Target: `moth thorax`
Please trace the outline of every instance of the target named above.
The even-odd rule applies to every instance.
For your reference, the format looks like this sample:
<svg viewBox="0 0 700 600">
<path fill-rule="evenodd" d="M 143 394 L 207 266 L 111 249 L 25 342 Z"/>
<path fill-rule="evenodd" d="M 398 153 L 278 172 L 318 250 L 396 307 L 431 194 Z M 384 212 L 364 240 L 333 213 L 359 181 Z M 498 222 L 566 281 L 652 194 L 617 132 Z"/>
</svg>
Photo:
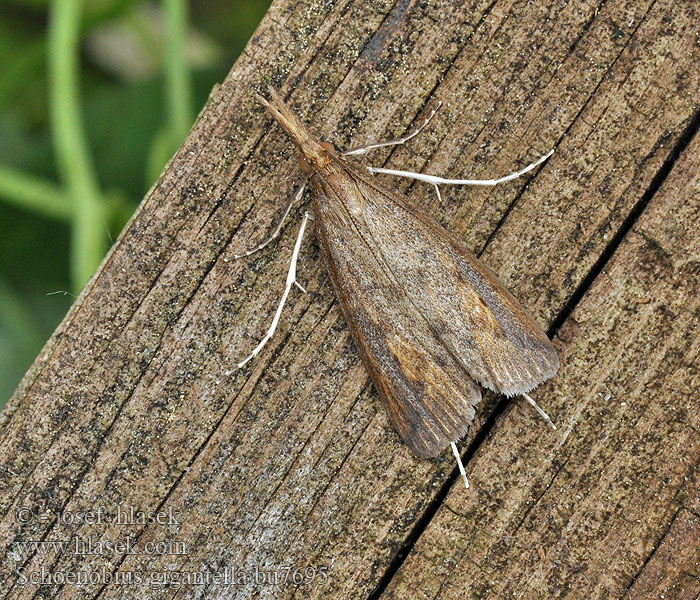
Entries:
<svg viewBox="0 0 700 600">
<path fill-rule="evenodd" d="M 300 168 L 306 175 L 310 175 L 314 170 L 312 165 L 310 161 L 303 155 L 300 159 Z M 321 147 L 335 157 L 335 148 L 332 143 L 323 141 L 319 144 Z"/>
</svg>

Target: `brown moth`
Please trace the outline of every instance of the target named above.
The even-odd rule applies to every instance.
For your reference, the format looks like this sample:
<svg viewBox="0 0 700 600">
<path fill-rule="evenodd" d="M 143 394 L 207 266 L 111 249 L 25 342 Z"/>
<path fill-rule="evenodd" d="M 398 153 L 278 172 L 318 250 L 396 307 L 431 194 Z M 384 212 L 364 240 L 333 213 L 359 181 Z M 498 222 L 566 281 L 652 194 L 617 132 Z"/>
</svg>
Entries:
<svg viewBox="0 0 700 600">
<path fill-rule="evenodd" d="M 466 249 L 457 238 L 409 203 L 406 197 L 382 185 L 377 180 L 339 156 L 331 144 L 316 142 L 272 88 L 270 101 L 257 97 L 269 113 L 285 130 L 302 153 L 302 169 L 307 173 L 313 196 L 313 220 L 336 295 L 360 353 L 395 428 L 410 448 L 421 457 L 435 457 L 455 442 L 468 431 L 481 397 L 481 386 L 509 396 L 523 395 L 527 392 L 555 374 L 559 366 L 557 354 L 546 334 L 503 286 L 492 271 Z M 293 282 L 294 261 L 283 302 Z M 255 355 L 274 330 L 275 322 L 267 338 L 242 365 Z M 295 250 L 300 246 L 304 223 Z"/>
</svg>

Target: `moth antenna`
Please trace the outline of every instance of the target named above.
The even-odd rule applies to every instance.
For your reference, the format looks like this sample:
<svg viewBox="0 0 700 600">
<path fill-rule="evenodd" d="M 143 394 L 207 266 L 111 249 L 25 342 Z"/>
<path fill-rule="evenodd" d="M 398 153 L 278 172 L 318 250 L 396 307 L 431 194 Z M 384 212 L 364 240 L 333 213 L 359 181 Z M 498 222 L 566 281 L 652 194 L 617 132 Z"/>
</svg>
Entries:
<svg viewBox="0 0 700 600">
<path fill-rule="evenodd" d="M 455 442 L 451 442 L 451 446 L 458 465 L 459 470 L 463 478 L 465 486 L 468 490 L 469 484 L 465 469 L 463 464 Z"/>
<path fill-rule="evenodd" d="M 554 430 L 557 430 L 557 428 L 547 413 L 526 393 L 522 393 L 521 396 L 531 405 Z"/>
<path fill-rule="evenodd" d="M 546 154 L 527 166 L 520 170 L 500 178 L 494 179 L 446 179 L 441 177 L 413 172 L 373 167 L 367 167 L 368 173 L 373 174 L 380 173 L 409 178 L 439 186 L 443 184 L 456 185 L 494 186 L 517 178 L 530 171 L 545 161 L 554 153 L 554 148 Z"/>
<path fill-rule="evenodd" d="M 268 91 L 272 100 L 268 101 L 260 95 L 256 95 L 257 100 L 262 104 L 267 111 L 283 128 L 304 155 L 309 162 L 319 167 L 324 167 L 334 159 L 332 155 L 316 141 L 312 137 L 308 130 L 302 125 L 277 92 L 269 85 Z"/>
<path fill-rule="evenodd" d="M 305 179 L 300 186 L 292 200 L 288 205 L 279 223 L 269 238 L 256 246 L 239 254 L 234 254 L 234 259 L 237 259 L 248 256 L 264 248 L 277 237 L 280 233 L 285 221 L 294 205 L 303 195 L 307 182 Z"/>
<path fill-rule="evenodd" d="M 298 258 L 300 253 L 301 244 L 304 236 L 306 226 L 311 217 L 307 212 L 302 221 L 293 252 L 288 273 L 284 292 L 272 322 L 265 336 L 248 357 L 237 364 L 237 368 L 241 368 L 259 353 L 274 334 L 278 325 L 284 304 L 292 287 L 296 282 L 296 274 Z"/>
<path fill-rule="evenodd" d="M 345 156 L 352 156 L 363 155 L 373 149 L 390 146 L 401 145 L 418 135 L 429 123 L 442 104 L 441 100 L 420 126 L 410 133 L 402 137 L 383 142 L 369 144 L 353 148 L 342 153 Z"/>
</svg>

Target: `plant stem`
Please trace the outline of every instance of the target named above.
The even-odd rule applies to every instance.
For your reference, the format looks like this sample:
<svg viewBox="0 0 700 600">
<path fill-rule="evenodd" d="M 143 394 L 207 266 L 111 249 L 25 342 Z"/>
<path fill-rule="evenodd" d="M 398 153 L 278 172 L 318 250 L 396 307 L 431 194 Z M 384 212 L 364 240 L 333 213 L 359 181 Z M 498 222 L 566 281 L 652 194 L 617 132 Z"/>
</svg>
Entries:
<svg viewBox="0 0 700 600">
<path fill-rule="evenodd" d="M 176 148 L 185 138 L 193 122 L 192 109 L 192 96 L 190 72 L 185 54 L 187 27 L 188 22 L 187 3 L 183 0 L 164 0 L 164 11 L 166 22 L 166 37 L 164 63 L 165 68 L 166 90 L 169 115 L 169 126 L 172 146 Z"/>
<path fill-rule="evenodd" d="M 105 246 L 105 235 L 104 220 L 99 187 L 93 167 L 81 121 L 79 94 L 79 50 L 82 0 L 54 0 L 51 4 L 51 11 L 48 35 L 48 65 L 51 94 L 50 100 L 52 129 L 56 159 L 59 171 L 70 196 L 73 209 L 72 214 L 71 274 L 74 290 L 80 289 L 91 275 L 104 254 Z"/>
<path fill-rule="evenodd" d="M 53 219 L 64 220 L 70 220 L 71 214 L 71 202 L 69 197 L 52 181 L 17 170 L 0 164 L 0 195 L 9 203 Z"/>
</svg>

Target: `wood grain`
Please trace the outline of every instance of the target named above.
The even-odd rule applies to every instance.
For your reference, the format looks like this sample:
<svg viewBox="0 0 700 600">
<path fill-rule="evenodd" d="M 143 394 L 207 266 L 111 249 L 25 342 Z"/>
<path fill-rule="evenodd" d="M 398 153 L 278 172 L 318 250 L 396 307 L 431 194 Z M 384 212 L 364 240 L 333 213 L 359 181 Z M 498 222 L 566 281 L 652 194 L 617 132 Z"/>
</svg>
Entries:
<svg viewBox="0 0 700 600">
<path fill-rule="evenodd" d="M 697 581 L 695 534 L 699 500 L 686 481 L 698 464 L 698 136 L 700 13 L 692 1 L 525 2 L 377 2 L 275 2 L 239 60 L 202 111 L 192 131 L 22 382 L 0 419 L 0 595 L 4 598 L 338 597 L 435 597 L 620 598 L 664 590 L 692 590 Z M 397 180 L 394 184 L 477 251 L 543 326 L 555 327 L 562 373 L 538 393 L 538 400 L 561 426 L 554 433 L 516 401 L 504 410 L 496 398 L 487 397 L 466 442 L 474 449 L 467 467 L 474 485 L 470 496 L 461 489 L 450 453 L 432 461 L 414 457 L 389 425 L 346 330 L 314 243 L 306 246 L 299 275 L 310 294 L 293 294 L 276 337 L 248 369 L 234 368 L 263 335 L 279 300 L 301 207 L 276 244 L 242 261 L 232 255 L 269 232 L 300 179 L 295 151 L 252 99 L 268 82 L 279 88 L 311 130 L 342 148 L 405 133 L 440 99 L 445 105 L 419 139 L 394 151 L 377 151 L 371 163 L 448 176 L 491 177 L 512 171 L 554 147 L 557 152 L 536 175 L 492 190 L 445 188 L 441 204 L 427 186 Z M 128 576 L 223 571 L 278 573 L 308 566 L 328 572 L 307 584 L 153 585 L 129 583 Z M 18 542 L 70 540 L 123 541 L 129 536 L 138 545 L 175 540 L 186 544 L 183 554 L 66 551 L 18 546 Z M 175 514 L 170 524 L 122 525 L 114 518 L 118 507 Z M 98 573 L 92 584 L 22 582 L 43 569 L 47 574 Z M 100 523 L 66 522 L 102 507 L 107 515 Z"/>
</svg>

